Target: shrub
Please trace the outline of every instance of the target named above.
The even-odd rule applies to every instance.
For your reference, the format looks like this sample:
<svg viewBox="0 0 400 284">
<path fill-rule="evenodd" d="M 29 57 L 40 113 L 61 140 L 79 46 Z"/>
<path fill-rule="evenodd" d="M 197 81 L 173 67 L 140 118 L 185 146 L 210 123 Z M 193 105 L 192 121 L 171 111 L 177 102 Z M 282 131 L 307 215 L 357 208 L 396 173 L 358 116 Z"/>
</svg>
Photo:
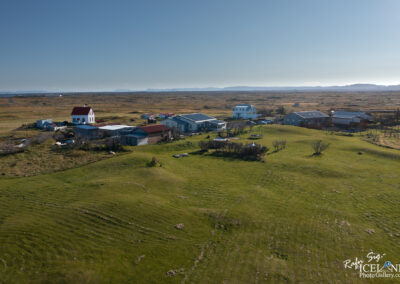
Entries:
<svg viewBox="0 0 400 284">
<path fill-rule="evenodd" d="M 256 112 L 259 114 L 261 114 L 261 116 L 269 116 L 269 117 L 273 116 L 273 109 L 267 109 L 263 108 L 265 109 L 261 109 Z"/>
<path fill-rule="evenodd" d="M 276 140 L 272 142 L 272 144 L 274 148 L 275 152 L 277 152 L 286 148 L 286 140 Z"/>
<path fill-rule="evenodd" d="M 107 151 L 115 151 L 113 152 L 120 151 L 124 151 L 124 149 L 119 140 L 111 138 L 105 141 L 104 148 Z"/>
<path fill-rule="evenodd" d="M 200 141 L 199 144 L 201 151 L 206 152 L 211 149 L 215 150 L 216 153 L 221 153 L 225 155 L 231 156 L 235 156 L 243 159 L 260 160 L 263 155 L 269 150 L 268 148 L 259 144 L 254 143 L 245 145 L 241 143 L 228 142 L 216 141 Z"/>
<path fill-rule="evenodd" d="M 325 150 L 328 148 L 330 144 L 322 141 L 323 140 L 318 140 L 313 142 L 312 142 L 311 146 L 314 152 L 313 155 L 319 155 Z"/>
<path fill-rule="evenodd" d="M 32 137 L 31 141 L 32 145 L 36 145 L 41 144 L 48 140 L 52 138 L 52 133 L 48 132 L 43 132 L 45 133 L 40 133 L 39 135 Z"/>
<path fill-rule="evenodd" d="M 285 115 L 287 112 L 284 106 L 280 106 L 276 109 L 276 113 L 281 115 Z"/>
<path fill-rule="evenodd" d="M 210 141 L 200 141 L 199 144 L 198 144 L 201 150 L 201 151 L 206 152 L 208 151 L 209 147 L 208 145 L 210 144 L 208 142 Z"/>
<path fill-rule="evenodd" d="M 161 168 L 162 165 L 159 160 L 155 157 L 152 157 L 151 161 L 147 164 L 149 167 L 156 167 L 158 164 Z"/>
</svg>

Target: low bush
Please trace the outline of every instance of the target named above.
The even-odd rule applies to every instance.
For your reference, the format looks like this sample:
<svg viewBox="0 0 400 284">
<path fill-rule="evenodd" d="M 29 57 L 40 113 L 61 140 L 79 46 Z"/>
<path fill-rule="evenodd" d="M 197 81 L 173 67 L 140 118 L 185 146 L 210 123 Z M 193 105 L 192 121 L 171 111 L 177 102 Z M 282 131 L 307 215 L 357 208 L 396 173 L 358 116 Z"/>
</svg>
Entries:
<svg viewBox="0 0 400 284">
<path fill-rule="evenodd" d="M 277 152 L 286 148 L 286 140 L 276 140 L 272 142 L 272 144 L 274 148 L 275 152 Z"/>
<path fill-rule="evenodd" d="M 216 153 L 222 154 L 228 156 L 232 156 L 244 159 L 255 160 L 260 160 L 265 153 L 269 150 L 268 148 L 259 144 L 254 143 L 250 144 L 246 144 L 230 142 L 215 141 L 209 140 L 211 141 L 200 141 L 199 144 L 201 151 L 206 152 L 210 150 L 215 150 Z"/>
<path fill-rule="evenodd" d="M 311 146 L 314 152 L 313 155 L 319 155 L 330 146 L 330 144 L 322 141 L 323 140 L 319 140 L 312 142 Z"/>
<path fill-rule="evenodd" d="M 31 138 L 31 141 L 30 141 L 32 145 L 38 145 L 43 143 L 52 138 L 52 133 L 48 132 L 44 132 Z"/>
<path fill-rule="evenodd" d="M 13 144 L 9 143 L 8 143 L 1 146 L 0 156 L 5 156 L 14 154 L 24 152 L 26 147 L 15 147 Z"/>
<path fill-rule="evenodd" d="M 147 166 L 150 167 L 162 166 L 161 162 L 155 157 L 153 157 L 150 162 L 147 163 Z"/>
</svg>

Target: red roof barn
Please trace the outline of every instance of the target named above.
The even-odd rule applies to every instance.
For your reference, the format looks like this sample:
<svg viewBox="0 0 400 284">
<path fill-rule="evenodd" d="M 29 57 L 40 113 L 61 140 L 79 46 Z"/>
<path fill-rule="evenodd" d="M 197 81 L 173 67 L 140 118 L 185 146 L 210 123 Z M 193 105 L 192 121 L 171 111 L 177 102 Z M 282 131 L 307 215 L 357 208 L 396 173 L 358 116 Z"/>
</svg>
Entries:
<svg viewBox="0 0 400 284">
<path fill-rule="evenodd" d="M 171 133 L 170 128 L 164 125 L 153 125 L 149 126 L 142 126 L 135 129 L 134 133 L 136 134 L 143 135 L 148 137 L 148 142 L 149 144 L 156 143 L 162 141 L 168 141 L 171 137 Z"/>
<path fill-rule="evenodd" d="M 161 125 L 158 125 L 144 126 L 138 128 L 142 130 L 146 133 L 149 134 L 164 132 L 165 132 L 169 131 L 169 127 L 159 124 Z"/>
</svg>

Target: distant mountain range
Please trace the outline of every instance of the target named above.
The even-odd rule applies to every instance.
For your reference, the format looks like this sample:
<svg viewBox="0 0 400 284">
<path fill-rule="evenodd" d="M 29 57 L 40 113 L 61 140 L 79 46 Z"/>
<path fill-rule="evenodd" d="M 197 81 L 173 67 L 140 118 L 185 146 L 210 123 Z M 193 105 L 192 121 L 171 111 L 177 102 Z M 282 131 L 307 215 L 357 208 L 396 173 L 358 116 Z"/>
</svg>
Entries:
<svg viewBox="0 0 400 284">
<path fill-rule="evenodd" d="M 219 88 L 182 88 L 160 89 L 147 89 L 148 92 L 168 92 L 191 91 L 263 91 L 284 92 L 288 91 L 293 92 L 293 91 L 302 92 L 371 92 L 394 91 L 400 91 L 400 85 L 386 85 L 364 84 L 351 84 L 353 85 L 337 86 L 292 86 L 270 87 L 261 87 L 243 86 L 239 86 Z"/>
<path fill-rule="evenodd" d="M 353 85 L 335 86 L 297 86 L 263 87 L 241 86 L 236 86 L 220 88 L 213 87 L 199 88 L 176 88 L 154 89 L 147 89 L 143 92 L 205 92 L 216 91 L 214 92 L 222 91 L 255 91 L 278 92 L 387 92 L 400 91 L 400 85 L 386 85 L 364 84 L 351 84 Z M 63 92 L 33 90 L 31 91 L 0 91 L 0 97 L 29 96 L 41 95 L 52 96 L 57 96 L 60 94 L 65 94 L 80 93 L 82 92 Z M 82 93 L 107 93 L 136 92 L 142 92 L 144 91 L 124 89 L 118 89 L 113 91 L 83 92 Z"/>
</svg>

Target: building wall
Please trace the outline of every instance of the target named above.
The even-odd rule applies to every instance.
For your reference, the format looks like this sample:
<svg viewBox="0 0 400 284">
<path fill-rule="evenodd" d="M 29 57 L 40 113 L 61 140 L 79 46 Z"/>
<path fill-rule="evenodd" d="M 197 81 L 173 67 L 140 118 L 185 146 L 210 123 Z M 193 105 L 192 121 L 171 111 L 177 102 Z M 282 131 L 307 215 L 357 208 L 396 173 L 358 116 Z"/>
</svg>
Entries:
<svg viewBox="0 0 400 284">
<path fill-rule="evenodd" d="M 162 121 L 161 120 L 161 124 L 168 126 L 169 128 L 173 128 L 178 127 L 178 123 L 175 121 L 171 119 L 166 119 Z"/>
<path fill-rule="evenodd" d="M 233 110 L 233 118 L 253 119 L 255 119 L 259 117 L 261 115 L 258 115 L 255 107 L 253 106 L 250 107 L 246 106 L 235 106 Z"/>
<path fill-rule="evenodd" d="M 286 125 L 292 125 L 299 126 L 304 120 L 304 119 L 297 115 L 293 113 L 292 113 L 288 115 L 286 115 L 283 119 L 283 124 Z"/>
<path fill-rule="evenodd" d="M 304 125 L 305 126 L 322 126 L 326 124 L 329 120 L 329 118 L 314 118 L 310 119 L 304 119 L 304 121 L 302 122 Z"/>
<path fill-rule="evenodd" d="M 148 140 L 148 144 L 153 144 L 170 139 L 171 135 L 171 131 L 168 131 L 164 132 L 148 134 L 147 136 Z"/>
<path fill-rule="evenodd" d="M 74 130 L 75 136 L 78 137 L 85 139 L 91 140 L 92 139 L 96 139 L 100 136 L 99 135 L 98 129 L 83 129 L 75 127 Z"/>
<path fill-rule="evenodd" d="M 260 115 L 255 113 L 244 111 L 234 111 L 233 114 L 233 118 L 237 118 L 250 119 L 255 119 L 259 117 Z"/>
<path fill-rule="evenodd" d="M 224 124 L 208 123 L 207 122 L 206 126 L 208 130 L 222 130 L 226 129 L 226 122 L 222 123 Z"/>
<path fill-rule="evenodd" d="M 345 125 L 349 125 L 353 123 L 360 123 L 361 119 L 356 117 L 352 118 L 347 118 L 333 117 L 332 120 L 333 124 Z"/>
<path fill-rule="evenodd" d="M 201 126 L 201 123 L 194 123 L 193 121 L 186 119 L 183 117 L 179 118 L 188 123 L 188 127 L 187 127 L 186 131 L 194 132 L 198 131 Z"/>
<path fill-rule="evenodd" d="M 52 124 L 52 119 L 41 119 L 43 120 L 39 120 L 36 122 L 36 126 L 39 128 L 43 128 L 45 124 Z"/>
<path fill-rule="evenodd" d="M 316 125 L 320 126 L 327 123 L 329 121 L 329 117 L 306 118 L 304 118 L 294 113 L 290 113 L 292 114 L 286 115 L 283 119 L 283 124 L 286 125 L 303 126 L 307 126 Z"/>
<path fill-rule="evenodd" d="M 95 123 L 95 115 L 93 111 L 91 109 L 88 115 L 71 115 L 72 121 L 72 123 L 77 124 L 90 124 Z M 79 121 L 77 120 L 79 117 Z M 84 122 L 81 121 L 85 120 L 84 121 Z"/>
<path fill-rule="evenodd" d="M 146 137 L 136 137 L 128 135 L 124 135 L 122 136 L 121 137 L 121 143 L 124 145 L 136 146 L 147 145 L 148 143 L 148 138 Z"/>
<path fill-rule="evenodd" d="M 162 121 L 161 120 L 161 124 L 168 126 L 171 129 L 178 129 L 183 132 L 186 132 L 187 130 L 184 124 L 180 123 L 177 122 L 171 119 L 166 119 Z"/>
</svg>

